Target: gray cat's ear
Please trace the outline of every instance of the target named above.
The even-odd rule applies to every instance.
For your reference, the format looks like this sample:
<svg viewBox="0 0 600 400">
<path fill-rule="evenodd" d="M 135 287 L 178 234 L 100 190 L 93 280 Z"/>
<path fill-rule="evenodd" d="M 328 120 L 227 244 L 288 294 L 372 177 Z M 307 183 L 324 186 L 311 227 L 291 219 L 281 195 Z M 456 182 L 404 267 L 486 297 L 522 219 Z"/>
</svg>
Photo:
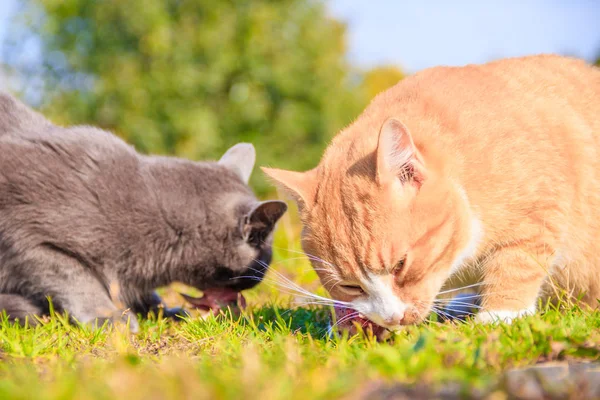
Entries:
<svg viewBox="0 0 600 400">
<path fill-rule="evenodd" d="M 239 143 L 229 148 L 220 159 L 218 163 L 228 168 L 236 173 L 241 178 L 243 182 L 247 184 L 253 170 L 256 158 L 256 153 L 253 145 L 249 143 Z"/>
<path fill-rule="evenodd" d="M 246 215 L 242 228 L 242 234 L 245 239 L 251 243 L 257 245 L 262 243 L 272 231 L 277 221 L 284 215 L 287 210 L 287 205 L 285 202 L 274 200 L 266 201 L 260 203 Z"/>
</svg>

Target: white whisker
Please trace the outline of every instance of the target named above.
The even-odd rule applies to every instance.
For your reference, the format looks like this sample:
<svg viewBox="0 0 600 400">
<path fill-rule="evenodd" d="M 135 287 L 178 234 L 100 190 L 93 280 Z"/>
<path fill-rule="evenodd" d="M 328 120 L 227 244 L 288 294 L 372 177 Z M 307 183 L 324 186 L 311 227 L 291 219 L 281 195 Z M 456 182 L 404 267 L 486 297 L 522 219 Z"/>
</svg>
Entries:
<svg viewBox="0 0 600 400">
<path fill-rule="evenodd" d="M 284 251 L 286 251 L 292 253 L 301 254 L 305 256 L 311 260 L 320 262 L 321 263 L 325 264 L 332 267 L 336 267 L 334 265 L 316 256 L 310 254 L 303 251 L 300 251 L 292 250 L 288 248 L 283 248 L 272 245 L 270 246 L 274 249 L 278 249 Z"/>
<path fill-rule="evenodd" d="M 353 312 L 355 313 L 351 313 L 343 317 L 336 321 L 333 325 L 329 327 L 328 332 L 328 334 L 332 334 L 331 333 L 335 327 L 340 325 L 340 324 L 345 322 L 349 320 L 358 316 L 360 314 L 357 312 Z"/>
<path fill-rule="evenodd" d="M 432 307 L 432 310 L 435 310 L 437 315 L 440 316 L 440 314 L 442 314 L 441 317 L 450 320 L 454 318 L 449 314 L 444 311 L 441 310 L 434 307 Z"/>
<path fill-rule="evenodd" d="M 485 283 L 484 282 L 481 282 L 470 285 L 469 285 L 462 287 L 444 291 L 437 293 L 440 294 L 445 294 L 454 292 L 465 289 L 485 285 Z"/>
<path fill-rule="evenodd" d="M 470 307 L 478 309 L 483 309 L 483 307 L 471 303 L 465 302 L 453 301 L 455 302 L 451 302 L 454 306 L 454 304 L 460 306 Z M 450 302 L 446 303 L 434 303 L 437 305 L 446 306 L 445 308 L 448 309 L 447 306 L 450 303 Z"/>
<path fill-rule="evenodd" d="M 309 298 L 337 305 L 348 305 L 351 303 L 331 299 L 315 294 L 299 286 L 288 278 L 274 269 L 270 268 L 268 270 L 272 272 L 279 280 L 273 279 L 266 279 L 267 283 L 269 281 L 274 284 L 290 290 L 297 293 L 292 293 L 300 298 L 302 294 L 305 298 Z M 256 272 L 260 273 L 264 276 L 267 270 L 267 265 L 259 260 L 254 260 L 265 267 L 265 271 L 259 271 L 255 269 L 250 269 Z"/>
</svg>

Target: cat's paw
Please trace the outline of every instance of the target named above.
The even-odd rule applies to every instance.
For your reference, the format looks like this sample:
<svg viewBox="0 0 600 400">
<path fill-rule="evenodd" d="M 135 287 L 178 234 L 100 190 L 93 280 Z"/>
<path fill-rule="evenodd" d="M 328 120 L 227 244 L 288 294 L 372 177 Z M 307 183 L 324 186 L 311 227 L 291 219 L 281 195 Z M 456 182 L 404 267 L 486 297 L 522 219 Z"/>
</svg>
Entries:
<svg viewBox="0 0 600 400">
<path fill-rule="evenodd" d="M 132 311 L 127 311 L 127 312 L 121 315 L 120 320 L 124 323 L 129 324 L 129 331 L 134 334 L 138 334 L 140 329 L 138 320 L 134 313 L 130 312 Z"/>
<path fill-rule="evenodd" d="M 479 323 L 494 323 L 498 322 L 511 324 L 515 319 L 525 316 L 535 314 L 535 307 L 529 308 L 517 311 L 495 310 L 481 310 L 475 318 L 475 321 Z"/>
<path fill-rule="evenodd" d="M 190 317 L 191 315 L 189 312 L 184 309 L 180 307 L 176 307 L 172 308 L 164 308 L 163 311 L 163 316 L 169 318 L 171 318 L 177 321 L 181 321 L 182 319 Z"/>
<path fill-rule="evenodd" d="M 94 329 L 98 329 L 106 324 L 106 326 L 113 326 L 116 324 L 128 324 L 130 332 L 134 334 L 139 333 L 139 323 L 136 316 L 130 311 L 124 312 L 116 312 L 112 315 L 107 317 L 97 317 L 91 320 L 87 323 L 91 324 Z"/>
</svg>

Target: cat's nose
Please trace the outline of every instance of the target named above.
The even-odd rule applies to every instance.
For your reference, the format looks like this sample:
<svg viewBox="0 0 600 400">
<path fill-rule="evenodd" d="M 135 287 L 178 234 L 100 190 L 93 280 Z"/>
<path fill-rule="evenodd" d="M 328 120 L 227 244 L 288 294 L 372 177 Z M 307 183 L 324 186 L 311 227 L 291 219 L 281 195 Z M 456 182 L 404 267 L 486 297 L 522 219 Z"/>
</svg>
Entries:
<svg viewBox="0 0 600 400">
<path fill-rule="evenodd" d="M 404 318 L 404 313 L 398 312 L 396 312 L 390 316 L 383 320 L 388 326 L 394 326 L 401 325 Z"/>
</svg>

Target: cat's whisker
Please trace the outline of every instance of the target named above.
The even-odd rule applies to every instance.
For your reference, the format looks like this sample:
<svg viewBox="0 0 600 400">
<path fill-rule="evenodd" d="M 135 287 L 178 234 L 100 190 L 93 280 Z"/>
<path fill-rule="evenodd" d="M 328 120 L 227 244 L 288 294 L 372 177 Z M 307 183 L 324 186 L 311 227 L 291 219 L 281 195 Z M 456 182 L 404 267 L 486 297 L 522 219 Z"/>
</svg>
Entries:
<svg viewBox="0 0 600 400">
<path fill-rule="evenodd" d="M 322 297 L 310 292 L 303 288 L 302 288 L 285 276 L 274 269 L 270 269 L 275 275 L 276 276 L 281 279 L 288 285 L 293 287 L 300 292 L 301 292 L 308 295 L 314 296 L 316 298 L 325 299 L 327 298 Z M 257 262 L 261 263 L 261 261 L 257 259 Z"/>
<path fill-rule="evenodd" d="M 303 260 L 307 257 L 293 257 L 289 258 L 286 258 L 281 260 L 277 260 L 277 261 L 271 264 L 272 266 L 277 265 L 291 261 L 299 260 Z M 314 268 L 310 265 L 306 266 L 304 266 L 301 268 L 298 269 L 312 269 Z"/>
<path fill-rule="evenodd" d="M 265 280 L 262 282 L 271 287 L 276 289 L 281 292 L 295 297 L 309 299 L 314 299 L 314 296 L 308 296 L 297 290 L 296 288 L 282 284 L 281 282 L 273 280 Z M 331 304 L 336 304 L 332 299 Z"/>
<path fill-rule="evenodd" d="M 274 249 L 278 249 L 284 251 L 286 251 L 292 253 L 301 254 L 314 261 L 317 261 L 324 264 L 335 268 L 335 266 L 329 262 L 321 258 L 305 252 L 303 251 L 298 251 L 286 248 L 279 247 L 272 245 L 270 246 Z"/>
<path fill-rule="evenodd" d="M 347 321 L 351 319 L 359 316 L 361 314 L 358 312 L 354 312 L 344 316 L 338 320 L 336 322 L 333 326 L 335 326 Z"/>
<path fill-rule="evenodd" d="M 359 313 L 357 312 L 353 313 L 351 313 L 343 317 L 338 320 L 332 325 L 330 326 L 328 330 L 328 334 L 330 334 L 332 333 L 334 328 L 347 321 L 351 319 L 359 316 Z"/>
<path fill-rule="evenodd" d="M 509 293 L 514 293 L 514 290 L 503 290 L 505 291 L 488 292 L 470 295 L 466 296 L 460 298 L 465 299 L 469 299 L 474 298 L 472 299 L 478 298 L 483 299 L 488 296 L 498 294 L 505 295 Z M 444 301 L 449 302 L 453 300 L 455 298 L 449 298 L 445 299 L 437 299 L 433 301 Z"/>
<path fill-rule="evenodd" d="M 353 309 L 351 307 L 341 304 L 339 304 L 334 301 L 327 302 L 325 301 L 309 301 L 313 298 L 309 297 L 300 295 L 295 295 L 291 293 L 296 298 L 301 298 L 309 300 L 307 301 L 300 301 L 296 300 L 292 302 L 295 304 L 303 304 L 301 305 L 317 304 L 331 306 L 335 306 L 339 308 L 349 309 Z"/>
<path fill-rule="evenodd" d="M 303 251 L 293 250 L 293 249 L 276 246 L 273 244 L 271 244 L 271 246 L 274 250 L 275 249 L 291 253 L 300 254 L 307 257 L 310 257 L 311 255 Z M 264 240 L 263 243 L 265 243 Z M 315 257 L 317 256 L 312 256 Z"/>
<path fill-rule="evenodd" d="M 469 285 L 462 287 L 457 288 L 444 291 L 438 293 L 438 295 L 443 294 L 445 294 L 455 292 L 457 291 L 480 286 L 485 285 L 485 282 L 481 282 L 470 285 Z"/>
<path fill-rule="evenodd" d="M 475 316 L 477 314 L 472 312 L 463 310 L 458 310 L 451 308 L 446 308 L 446 310 L 457 313 L 462 314 L 466 314 L 471 316 Z"/>
<path fill-rule="evenodd" d="M 258 277 L 252 276 L 243 276 L 239 278 L 245 278 L 254 280 L 258 282 L 261 282 L 268 286 L 276 289 L 284 293 L 290 294 L 291 295 L 298 296 L 298 293 L 295 291 L 282 290 L 288 288 L 286 287 L 279 282 L 271 279 L 266 278 L 262 279 Z M 305 298 L 313 298 L 311 297 L 305 296 L 307 297 Z"/>
<path fill-rule="evenodd" d="M 457 310 L 449 308 L 446 308 L 445 310 L 456 313 L 461 314 L 466 314 L 470 316 L 474 316 L 477 314 L 462 310 Z M 457 318 L 453 318 L 451 319 L 455 319 Z"/>
<path fill-rule="evenodd" d="M 305 302 L 299 301 L 293 301 L 293 304 L 306 305 L 320 305 L 331 306 L 336 305 L 328 302 L 310 301 Z M 354 308 L 342 305 L 338 305 L 337 308 L 346 309 L 352 309 Z"/>
<path fill-rule="evenodd" d="M 299 286 L 295 283 L 286 277 L 282 274 L 271 268 L 272 269 L 268 269 L 273 272 L 277 278 L 278 278 L 282 281 L 273 281 L 285 288 L 296 291 L 304 295 L 312 298 L 318 300 L 330 302 L 336 304 L 344 305 L 348 305 L 351 303 L 339 301 L 326 298 L 313 293 Z M 265 271 L 254 270 L 264 275 L 266 272 L 266 268 Z M 264 265 L 260 260 L 256 260 L 259 264 Z"/>
<path fill-rule="evenodd" d="M 473 294 L 475 295 L 461 296 L 461 299 L 476 299 L 484 297 L 485 296 L 487 296 L 483 294 Z M 439 299 L 435 299 L 434 302 L 450 302 L 454 300 L 454 298 L 441 298 Z"/>
<path fill-rule="evenodd" d="M 266 285 L 270 287 L 274 288 L 284 293 L 297 297 L 309 299 L 314 299 L 314 297 L 305 295 L 301 291 L 300 293 L 296 287 L 287 285 L 281 282 L 274 279 L 268 278 L 264 278 L 253 276 L 242 276 L 231 279 L 236 279 L 243 278 L 255 280 L 258 282 L 262 282 Z M 327 302 L 333 304 L 331 305 L 336 305 L 338 301 L 330 300 Z M 320 301 L 326 302 L 322 300 Z"/>
<path fill-rule="evenodd" d="M 283 287 L 279 282 L 275 281 L 265 280 L 264 284 L 270 287 L 274 288 L 283 293 L 287 294 L 296 298 L 301 298 L 309 300 L 313 300 L 315 298 L 311 296 L 302 295 L 304 294 L 299 293 L 292 288 Z M 321 300 L 321 304 L 326 305 L 335 306 L 343 308 L 350 308 L 343 304 L 340 304 L 334 300 L 327 301 Z M 307 303 L 302 304 L 309 304 L 309 302 L 305 302 Z M 289 289 L 291 290 L 284 290 Z"/>
<path fill-rule="evenodd" d="M 472 303 L 456 301 L 450 301 L 452 302 L 439 303 L 435 303 L 434 301 L 434 304 L 443 306 L 446 305 L 451 304 L 455 304 L 461 306 L 465 306 L 474 308 L 478 309 L 482 309 L 484 308 L 480 306 Z"/>
<path fill-rule="evenodd" d="M 328 278 L 323 282 L 322 283 L 324 287 L 326 287 L 330 284 L 333 284 L 334 286 L 342 282 L 342 280 L 337 277 L 333 276 L 332 276 Z"/>
<path fill-rule="evenodd" d="M 315 271 L 316 272 L 320 271 L 325 272 L 331 272 L 333 271 L 329 268 L 322 268 L 308 267 L 300 270 L 305 270 L 309 268 L 310 268 L 311 271 Z"/>
<path fill-rule="evenodd" d="M 436 314 L 437 315 L 443 318 L 450 319 L 450 320 L 453 319 L 452 316 L 444 311 L 441 310 L 434 307 L 432 307 L 432 312 L 433 310 Z M 443 315 L 440 315 L 441 314 Z"/>
<path fill-rule="evenodd" d="M 442 316 L 435 307 L 432 307 L 431 312 L 432 312 L 437 316 L 441 318 L 442 318 Z"/>
</svg>

